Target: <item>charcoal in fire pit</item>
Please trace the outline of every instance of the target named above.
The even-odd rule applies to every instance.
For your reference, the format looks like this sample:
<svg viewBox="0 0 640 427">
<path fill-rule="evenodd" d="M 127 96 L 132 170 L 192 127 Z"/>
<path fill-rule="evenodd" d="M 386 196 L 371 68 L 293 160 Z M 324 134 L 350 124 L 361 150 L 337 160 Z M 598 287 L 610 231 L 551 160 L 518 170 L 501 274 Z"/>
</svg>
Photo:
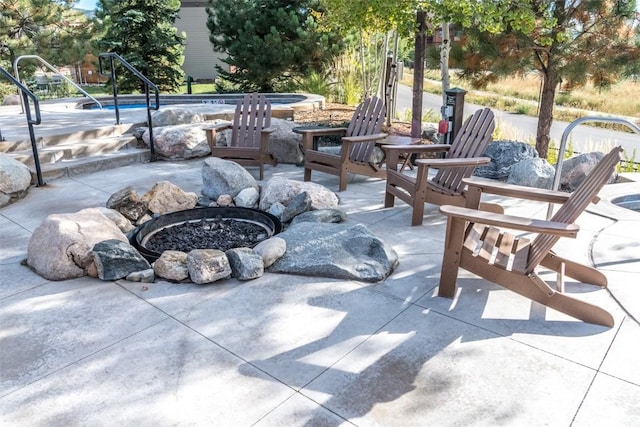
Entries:
<svg viewBox="0 0 640 427">
<path fill-rule="evenodd" d="M 173 250 L 188 252 L 194 249 L 218 249 L 222 251 L 240 247 L 251 247 L 268 237 L 268 233 L 263 226 L 250 222 L 241 220 L 224 218 L 207 219 L 196 220 L 180 223 L 161 229 L 147 237 L 144 246 L 148 249 L 160 253 L 166 250 Z"/>
</svg>

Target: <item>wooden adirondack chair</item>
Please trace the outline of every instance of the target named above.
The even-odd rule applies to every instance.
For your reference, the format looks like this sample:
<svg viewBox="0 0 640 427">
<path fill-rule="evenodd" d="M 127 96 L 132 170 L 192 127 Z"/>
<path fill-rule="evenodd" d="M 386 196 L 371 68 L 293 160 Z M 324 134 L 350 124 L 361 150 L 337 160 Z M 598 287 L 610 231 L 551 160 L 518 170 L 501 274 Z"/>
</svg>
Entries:
<svg viewBox="0 0 640 427">
<path fill-rule="evenodd" d="M 466 120 L 451 145 L 445 144 L 400 146 L 396 145 L 383 145 L 387 159 L 387 178 L 385 194 L 385 207 L 394 207 L 395 196 L 412 206 L 412 226 L 421 225 L 423 221 L 425 203 L 440 205 L 448 204 L 459 206 L 465 206 L 463 178 L 470 177 L 476 166 L 491 162 L 489 157 L 481 157 L 490 141 L 495 126 L 493 113 L 488 107 L 476 112 Z M 436 153 L 447 152 L 443 159 L 425 159 L 416 161 L 417 173 L 415 177 L 405 174 L 398 166 L 401 154 L 406 156 L 419 153 Z M 502 208 L 496 205 L 483 204 L 481 209 L 503 213 Z M 437 168 L 438 172 L 432 180 L 428 179 L 429 168 Z"/>
<path fill-rule="evenodd" d="M 579 227 L 573 223 L 592 201 L 597 201 L 597 194 L 611 177 L 621 157 L 622 147 L 617 147 L 604 157 L 574 192 L 569 194 L 472 179 L 465 180 L 468 186 L 475 188 L 474 192 L 485 191 L 503 195 L 562 204 L 554 216 L 548 221 L 489 213 L 467 208 L 451 206 L 441 206 L 440 211 L 448 217 L 445 246 L 438 296 L 452 298 L 455 294 L 458 269 L 462 268 L 528 298 L 585 322 L 611 327 L 615 324 L 611 314 L 599 307 L 564 294 L 563 278 L 564 274 L 582 282 L 605 287 L 607 283 L 606 277 L 595 269 L 563 258 L 553 252 L 552 248 L 560 237 L 576 237 Z M 558 273 L 557 290 L 551 287 L 535 273 L 539 264 Z M 538 233 L 532 240 L 512 234 L 500 228 Z M 475 196 L 469 203 L 476 203 L 479 196 Z"/>
<path fill-rule="evenodd" d="M 232 124 L 225 124 L 205 129 L 208 143 L 211 149 L 211 155 L 217 157 L 233 161 L 243 166 L 259 166 L 259 179 L 262 180 L 264 176 L 264 163 L 277 166 L 277 161 L 269 151 L 268 147 L 269 135 L 276 129 L 271 127 L 271 105 L 264 95 L 254 93 L 245 95 L 237 104 Z M 228 129 L 232 129 L 231 140 L 227 146 L 216 146 L 216 133 Z"/>
<path fill-rule="evenodd" d="M 305 161 L 304 181 L 311 181 L 311 171 L 315 170 L 339 176 L 339 191 L 346 191 L 348 172 L 373 177 L 383 178 L 387 172 L 381 166 L 370 161 L 376 142 L 385 138 L 388 134 L 380 132 L 386 113 L 383 101 L 375 97 L 367 99 L 357 107 L 347 128 L 308 129 L 299 131 L 303 136 L 303 141 Z M 340 156 L 313 149 L 313 138 L 326 135 L 343 135 Z"/>
</svg>

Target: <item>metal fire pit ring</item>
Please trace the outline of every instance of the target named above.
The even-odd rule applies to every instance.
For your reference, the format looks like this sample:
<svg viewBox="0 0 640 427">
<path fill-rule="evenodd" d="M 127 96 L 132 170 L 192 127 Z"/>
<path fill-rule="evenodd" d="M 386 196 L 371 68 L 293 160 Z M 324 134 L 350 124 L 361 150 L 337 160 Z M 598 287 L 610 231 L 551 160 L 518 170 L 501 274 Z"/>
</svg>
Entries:
<svg viewBox="0 0 640 427">
<path fill-rule="evenodd" d="M 243 221 L 253 223 L 258 225 L 265 229 L 266 235 L 266 239 L 282 231 L 282 225 L 278 218 L 271 214 L 257 209 L 238 207 L 200 207 L 161 215 L 148 221 L 134 231 L 130 239 L 130 243 L 138 250 L 141 255 L 151 262 L 156 261 L 162 254 L 144 246 L 148 237 L 161 230 L 166 228 L 187 222 L 206 219 L 217 219 Z M 254 245 L 260 242 L 256 241 Z"/>
</svg>

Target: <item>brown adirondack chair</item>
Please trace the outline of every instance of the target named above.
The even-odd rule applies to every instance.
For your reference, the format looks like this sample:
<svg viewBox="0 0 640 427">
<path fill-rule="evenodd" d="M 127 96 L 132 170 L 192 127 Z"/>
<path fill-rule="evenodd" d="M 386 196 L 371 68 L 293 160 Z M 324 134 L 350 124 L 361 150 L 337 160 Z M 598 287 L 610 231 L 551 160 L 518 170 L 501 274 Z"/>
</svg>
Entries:
<svg viewBox="0 0 640 427">
<path fill-rule="evenodd" d="M 508 196 L 563 204 L 549 221 L 494 214 L 467 208 L 446 205 L 440 207 L 440 211 L 448 217 L 445 245 L 438 296 L 454 298 L 458 269 L 462 268 L 528 298 L 585 322 L 611 327 L 615 324 L 612 315 L 601 308 L 564 294 L 564 274 L 581 282 L 601 286 L 607 286 L 606 277 L 595 269 L 563 258 L 553 252 L 552 248 L 561 237 L 576 237 L 579 227 L 573 223 L 592 201 L 598 201 L 597 194 L 611 177 L 621 157 L 622 147 L 617 147 L 604 157 L 574 192 L 569 194 L 472 179 L 465 180 L 469 187 L 475 187 L 474 192 L 484 191 Z M 540 265 L 558 273 L 558 279 L 555 290 L 536 274 L 536 268 Z M 537 233 L 534 239 L 519 237 L 500 228 Z M 469 199 L 469 204 L 477 203 L 478 196 Z"/>
<path fill-rule="evenodd" d="M 306 129 L 297 131 L 303 135 L 303 141 L 305 161 L 304 181 L 310 181 L 312 170 L 339 176 L 339 191 L 346 191 L 348 172 L 372 177 L 385 178 L 386 171 L 381 166 L 370 161 L 376 142 L 385 138 L 388 134 L 380 132 L 386 113 L 384 103 L 377 96 L 367 99 L 357 107 L 347 128 Z M 342 135 L 342 144 L 339 155 L 323 152 L 313 146 L 314 137 L 327 135 Z"/>
<path fill-rule="evenodd" d="M 394 207 L 395 196 L 412 206 L 412 226 L 421 225 L 423 221 L 425 203 L 440 205 L 446 204 L 460 206 L 465 206 L 463 178 L 470 177 L 476 166 L 491 162 L 489 157 L 481 157 L 491 139 L 495 126 L 493 113 L 488 107 L 476 112 L 463 123 L 452 144 L 412 145 L 383 145 L 387 159 L 387 178 L 385 194 L 385 207 Z M 444 159 L 424 159 L 416 161 L 417 171 L 415 177 L 403 173 L 403 168 L 397 169 L 402 155 L 407 156 L 420 153 L 436 153 L 446 152 Z M 502 213 L 502 207 L 483 203 L 481 209 Z M 438 168 L 437 172 L 433 179 L 428 179 L 429 168 Z"/>
<path fill-rule="evenodd" d="M 264 163 L 277 166 L 277 161 L 269 151 L 268 145 L 269 135 L 276 129 L 271 127 L 271 105 L 264 95 L 254 93 L 245 95 L 237 104 L 232 124 L 225 124 L 205 129 L 212 156 L 233 161 L 243 166 L 259 166 L 259 179 L 262 180 L 264 176 Z M 216 133 L 231 128 L 231 140 L 227 146 L 216 146 Z"/>
</svg>

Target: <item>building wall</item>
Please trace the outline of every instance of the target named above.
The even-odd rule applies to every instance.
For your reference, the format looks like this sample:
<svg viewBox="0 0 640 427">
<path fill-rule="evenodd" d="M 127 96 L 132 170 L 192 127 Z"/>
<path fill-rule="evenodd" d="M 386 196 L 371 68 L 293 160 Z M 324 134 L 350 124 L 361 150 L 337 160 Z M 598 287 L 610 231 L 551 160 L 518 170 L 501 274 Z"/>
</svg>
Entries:
<svg viewBox="0 0 640 427">
<path fill-rule="evenodd" d="M 209 31 L 206 25 L 208 16 L 205 9 L 209 2 L 197 1 L 182 1 L 179 17 L 174 23 L 179 32 L 184 32 L 186 35 L 185 58 L 183 69 L 185 73 L 185 77 L 190 76 L 196 80 L 213 80 L 216 76 L 216 71 L 215 66 L 219 65 L 227 69 L 229 68 L 220 59 L 223 55 L 214 51 L 209 40 Z"/>
</svg>

